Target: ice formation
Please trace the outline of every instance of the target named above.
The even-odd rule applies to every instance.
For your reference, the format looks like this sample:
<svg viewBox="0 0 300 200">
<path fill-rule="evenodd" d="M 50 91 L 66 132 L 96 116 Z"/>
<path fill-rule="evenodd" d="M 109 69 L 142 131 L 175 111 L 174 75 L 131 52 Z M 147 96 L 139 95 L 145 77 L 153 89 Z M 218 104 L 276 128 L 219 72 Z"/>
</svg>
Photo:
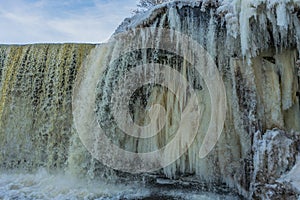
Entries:
<svg viewBox="0 0 300 200">
<path fill-rule="evenodd" d="M 153 18 L 160 9 L 160 8 L 169 7 L 169 8 L 176 7 L 180 9 L 185 6 L 201 8 L 202 13 L 214 7 L 214 14 L 221 18 L 220 22 L 226 24 L 226 34 L 233 37 L 226 37 L 228 43 L 236 47 L 236 43 L 232 40 L 239 40 L 242 55 L 249 58 L 255 56 L 260 52 L 274 46 L 278 50 L 292 46 L 297 43 L 298 49 L 300 49 L 300 44 L 299 37 L 300 33 L 299 22 L 299 13 L 300 1 L 296 0 L 252 0 L 254 1 L 246 0 L 245 1 L 239 0 L 182 0 L 180 1 L 174 1 L 156 6 L 147 12 L 139 14 L 131 18 L 126 19 L 116 31 L 116 33 L 124 31 L 138 26 Z"/>
<path fill-rule="evenodd" d="M 135 92 L 128 105 L 132 118 L 137 125 L 146 125 L 150 120 L 148 111 L 152 104 L 160 104 L 166 110 L 166 125 L 159 135 L 148 140 L 125 136 L 116 128 L 116 124 L 108 108 L 113 100 L 112 92 L 118 82 L 123 80 L 125 72 L 138 62 L 145 63 L 151 60 L 159 64 L 168 64 L 174 69 L 185 75 L 200 99 L 203 111 L 200 128 L 194 142 L 184 155 L 170 165 L 155 172 L 155 176 L 183 180 L 191 180 L 213 185 L 217 187 L 224 184 L 247 198 L 297 198 L 300 192 L 296 188 L 297 180 L 292 180 L 291 174 L 296 173 L 299 167 L 296 160 L 299 146 L 300 116 L 299 100 L 300 2 L 291 0 L 260 0 L 250 1 L 226 0 L 220 1 L 205 0 L 201 1 L 177 1 L 163 4 L 125 20 L 116 31 L 115 35 L 138 28 L 152 27 L 166 28 L 186 34 L 202 45 L 214 60 L 225 86 L 227 99 L 227 110 L 224 128 L 220 139 L 210 154 L 202 160 L 198 155 L 211 114 L 211 102 L 208 89 L 203 79 L 193 71 L 192 66 L 186 65 L 183 58 L 177 57 L 165 51 L 158 51 L 158 56 L 144 49 L 140 52 L 133 52 L 120 57 L 120 50 L 123 44 L 119 43 L 100 45 L 95 48 L 91 45 L 48 45 L 0 46 L 0 118 L 0 159 L 2 168 L 20 168 L 33 171 L 41 166 L 53 171 L 62 169 L 74 175 L 110 179 L 129 176 L 109 169 L 91 157 L 78 138 L 73 122 L 71 103 L 75 78 L 90 70 L 94 66 L 98 66 L 101 71 L 106 66 L 110 66 L 99 79 L 99 83 L 96 89 L 97 105 L 89 111 L 98 113 L 94 123 L 99 122 L 106 130 L 111 139 L 123 148 L 135 152 L 145 152 L 154 150 L 162 146 L 172 139 L 172 131 L 177 129 L 182 112 L 188 108 L 187 94 L 178 92 L 177 97 L 165 88 L 154 85 L 145 86 Z M 146 44 L 152 33 L 146 31 L 138 33 L 142 43 Z M 178 145 L 186 146 L 186 138 L 178 139 Z M 157 31 L 157 44 L 159 48 L 161 34 Z M 86 95 L 94 94 L 95 90 L 86 90 Z M 170 40 L 177 44 L 176 38 L 170 36 Z M 185 127 L 186 132 L 192 131 L 192 127 Z M 97 73 L 90 73 L 91 78 Z"/>
<path fill-rule="evenodd" d="M 253 164 L 254 168 L 253 173 L 253 178 L 251 187 L 253 192 L 252 197 L 260 199 L 269 199 L 282 198 L 287 199 L 296 198 L 297 194 L 293 194 L 293 186 L 287 178 L 282 178 L 286 176 L 287 172 L 291 171 L 296 162 L 296 156 L 297 149 L 299 145 L 299 135 L 295 135 L 294 133 L 286 133 L 282 131 L 277 129 L 272 130 L 268 130 L 266 133 L 262 134 L 259 132 L 255 133 L 254 137 L 253 150 L 254 154 L 253 159 Z"/>
</svg>

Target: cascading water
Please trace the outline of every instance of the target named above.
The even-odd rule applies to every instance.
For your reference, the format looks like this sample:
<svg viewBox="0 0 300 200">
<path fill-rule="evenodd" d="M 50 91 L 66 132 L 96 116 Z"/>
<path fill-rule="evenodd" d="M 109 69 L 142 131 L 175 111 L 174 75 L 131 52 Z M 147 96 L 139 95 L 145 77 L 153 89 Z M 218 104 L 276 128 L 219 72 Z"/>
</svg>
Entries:
<svg viewBox="0 0 300 200">
<path fill-rule="evenodd" d="M 246 198 L 297 198 L 300 188 L 296 183 L 300 178 L 291 179 L 291 174 L 297 172 L 297 157 L 299 145 L 300 117 L 299 99 L 300 3 L 295 1 L 225 1 L 178 1 L 158 6 L 147 12 L 125 20 L 109 43 L 97 46 L 80 44 L 9 46 L 0 46 L 0 90 L 0 141 L 1 155 L 0 198 L 11 198 L 19 194 L 26 198 L 44 198 L 48 191 L 52 191 L 52 198 L 111 198 L 146 199 L 155 193 L 159 196 L 194 199 L 209 198 L 238 198 L 227 194 L 223 196 L 201 192 L 202 185 L 204 190 L 219 192 L 223 189 L 238 193 Z M 131 159 L 116 168 L 123 168 L 125 172 L 115 170 L 103 165 L 116 166 L 115 160 L 127 154 L 114 155 L 112 148 L 105 151 L 108 162 L 101 163 L 106 159 L 102 154 L 105 144 L 95 133 L 98 125 L 111 143 L 137 156 Z M 206 132 L 223 121 L 217 104 L 223 105 L 226 112 L 224 126 L 220 135 L 212 135 L 216 145 L 211 145 L 211 139 L 206 139 Z M 192 45 L 195 40 L 207 53 L 209 59 L 202 62 Z M 172 163 L 154 156 L 142 157 L 142 153 L 153 152 L 161 149 L 161 158 L 174 159 Z M 204 67 L 204 71 L 215 75 L 207 77 L 192 64 L 197 58 Z M 7 170 L 18 170 L 22 172 L 32 172 L 37 175 L 17 175 Z M 182 90 L 178 81 L 182 76 L 186 81 L 188 90 Z M 88 189 L 81 183 L 75 184 L 79 177 L 87 181 Z M 207 155 L 200 157 L 202 146 L 207 146 Z M 192 102 L 194 94 L 197 100 L 197 113 Z M 126 181 L 134 182 L 133 186 L 122 186 Z M 140 187 L 139 195 L 134 195 L 134 187 Z M 214 84 L 223 86 L 227 94 L 222 94 L 222 87 L 213 87 Z M 154 183 L 164 186 L 165 190 L 156 188 Z M 143 173 L 127 174 L 130 169 Z M 162 79 L 159 72 L 167 68 Z M 60 181 L 62 187 L 51 187 Z M 113 191 L 106 191 L 106 187 L 114 187 Z M 175 145 L 162 148 L 173 141 Z M 147 159 L 155 161 L 147 166 Z M 66 183 L 60 179 L 72 179 Z M 183 133 L 179 138 L 174 133 Z M 147 82 L 142 84 L 140 77 Z M 208 65 L 212 60 L 215 65 Z M 132 92 L 126 96 L 127 90 Z M 40 193 L 35 190 L 46 191 Z"/>
<path fill-rule="evenodd" d="M 89 52 L 95 46 L 91 45 L 39 45 L 17 46 L 1 46 L 1 112 L 1 165 L 5 168 L 16 168 L 21 167 L 32 171 L 38 167 L 45 167 L 49 169 L 58 169 L 65 166 L 71 141 L 70 138 L 76 133 L 72 127 L 72 109 L 71 105 L 73 84 L 78 70 L 83 60 Z"/>
</svg>

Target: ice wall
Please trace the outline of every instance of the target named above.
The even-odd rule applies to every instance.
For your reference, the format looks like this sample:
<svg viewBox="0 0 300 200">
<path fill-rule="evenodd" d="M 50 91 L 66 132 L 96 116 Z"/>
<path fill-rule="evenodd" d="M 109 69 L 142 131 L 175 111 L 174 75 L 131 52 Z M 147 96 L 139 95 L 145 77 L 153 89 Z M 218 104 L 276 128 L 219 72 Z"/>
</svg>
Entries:
<svg viewBox="0 0 300 200">
<path fill-rule="evenodd" d="M 277 128 L 287 131 L 299 131 L 300 120 L 299 105 L 299 78 L 298 74 L 299 44 L 300 33 L 299 28 L 299 2 L 294 1 L 176 1 L 175 2 L 161 5 L 154 8 L 150 11 L 125 20 L 123 24 L 117 29 L 116 34 L 138 28 L 152 27 L 163 28 L 170 28 L 193 37 L 206 49 L 215 60 L 225 83 L 228 105 L 228 111 L 225 123 L 225 127 L 217 146 L 205 159 L 194 157 L 203 139 L 205 126 L 200 128 L 196 141 L 189 149 L 187 153 L 174 163 L 163 170 L 168 177 L 176 177 L 176 174 L 193 174 L 201 180 L 225 182 L 238 188 L 240 192 L 245 194 L 252 189 L 249 184 L 252 180 L 253 154 L 253 136 L 257 131 L 264 132 Z M 208 118 L 210 108 L 207 89 L 200 80 L 201 86 L 198 90 L 205 109 L 203 118 L 204 124 Z M 167 113 L 177 107 L 177 102 L 171 101 L 161 102 L 162 99 L 170 99 L 170 97 L 165 97 L 163 92 L 155 92 L 150 95 L 152 101 L 167 105 Z M 290 156 L 294 157 L 298 150 L 290 151 Z M 142 33 L 144 38 L 152 38 L 148 33 Z M 120 65 L 126 67 L 126 63 L 120 63 Z M 281 146 L 284 150 L 288 147 Z M 262 166 L 257 166 L 261 171 Z M 187 99 L 184 95 L 182 99 Z M 279 171 L 281 166 L 277 166 Z M 112 69 L 111 73 L 115 73 Z"/>
<path fill-rule="evenodd" d="M 151 60 L 159 64 L 170 64 L 172 68 L 185 75 L 192 84 L 201 102 L 203 113 L 201 120 L 201 126 L 194 142 L 187 152 L 171 165 L 155 172 L 156 176 L 164 176 L 175 179 L 186 179 L 207 183 L 212 183 L 216 186 L 224 183 L 238 191 L 246 197 L 261 197 L 263 191 L 259 184 L 269 188 L 278 177 L 288 172 L 295 163 L 297 148 L 297 136 L 300 129 L 299 89 L 299 60 L 300 40 L 299 1 L 218 1 L 178 1 L 156 7 L 150 11 L 125 20 L 123 24 L 117 29 L 116 34 L 133 29 L 146 27 L 169 28 L 188 35 L 204 47 L 214 60 L 226 88 L 227 110 L 224 128 L 218 143 L 206 158 L 201 159 L 198 155 L 211 112 L 211 102 L 207 86 L 199 74 L 195 74 L 191 66 L 184 65 L 184 59 L 163 51 L 159 52 L 159 57 L 146 50 L 139 53 L 129 54 L 119 59 L 118 51 L 123 45 L 99 46 L 91 52 L 95 45 L 77 45 L 73 44 L 51 45 L 0 46 L 0 118 L 0 161 L 2 168 L 20 168 L 33 171 L 39 167 L 45 167 L 51 170 L 63 170 L 79 176 L 102 177 L 108 179 L 127 175 L 110 170 L 91 157 L 80 141 L 73 124 L 71 99 L 75 79 L 80 69 L 89 70 L 89 63 L 103 64 L 110 63 L 109 68 L 99 80 L 96 91 L 97 97 L 96 120 L 106 128 L 107 134 L 122 148 L 135 152 L 143 152 L 157 149 L 172 139 L 172 130 L 176 130 L 182 111 L 189 108 L 186 102 L 186 94 L 180 92 L 177 98 L 165 88 L 154 85 L 145 86 L 135 92 L 128 105 L 134 122 L 142 126 L 149 122 L 148 108 L 157 103 L 166 109 L 166 125 L 159 135 L 148 140 L 138 139 L 122 135 L 121 131 L 117 130 L 108 108 L 110 104 L 115 83 L 123 79 L 123 74 L 137 61 L 141 63 Z M 277 158 L 271 156 L 280 152 L 284 157 L 280 164 L 275 164 Z M 149 36 L 149 32 L 143 32 L 139 35 L 144 42 Z M 180 138 L 178 145 L 185 145 L 185 138 Z M 289 190 L 278 183 L 284 192 Z M 192 131 L 190 127 L 185 127 L 185 131 Z M 270 132 L 274 127 L 281 130 Z"/>
</svg>

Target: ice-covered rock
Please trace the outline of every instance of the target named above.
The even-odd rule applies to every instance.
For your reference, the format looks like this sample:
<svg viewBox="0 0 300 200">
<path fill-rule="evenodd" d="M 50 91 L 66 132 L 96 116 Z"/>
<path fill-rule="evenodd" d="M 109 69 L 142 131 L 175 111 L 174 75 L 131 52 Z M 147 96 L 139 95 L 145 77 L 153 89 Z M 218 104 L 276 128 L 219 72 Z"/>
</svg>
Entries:
<svg viewBox="0 0 300 200">
<path fill-rule="evenodd" d="M 179 9 L 186 7 L 200 8 L 199 12 L 205 12 L 214 8 L 215 12 L 216 18 L 221 18 L 221 22 L 225 23 L 227 35 L 226 39 L 232 45 L 236 46 L 234 40 L 239 40 L 241 55 L 248 58 L 248 59 L 257 55 L 263 50 L 273 47 L 275 47 L 277 51 L 297 44 L 298 49 L 300 49 L 300 24 L 299 20 L 300 12 L 300 1 L 282 0 L 278 0 L 274 1 L 264 0 L 245 1 L 241 0 L 182 0 L 180 1 L 176 0 L 167 3 L 161 4 L 143 13 L 139 13 L 131 18 L 126 19 L 118 28 L 115 33 L 118 33 L 127 30 L 136 28 L 143 24 L 143 26 L 150 23 L 160 15 L 164 13 L 166 8 L 176 7 Z"/>
<path fill-rule="evenodd" d="M 288 178 L 282 180 L 282 177 L 289 173 L 288 177 L 290 177 L 290 174 L 295 174 L 296 168 L 295 170 L 296 157 L 298 153 L 300 142 L 299 133 L 294 132 L 288 133 L 278 129 L 271 130 L 267 130 L 267 132 L 263 134 L 259 132 L 255 133 L 254 137 L 253 146 L 253 179 L 251 184 L 251 188 L 252 198 L 257 199 L 297 199 L 298 195 L 300 194 L 299 191 L 295 190 L 288 180 Z M 297 184 L 297 175 L 292 182 Z"/>
</svg>

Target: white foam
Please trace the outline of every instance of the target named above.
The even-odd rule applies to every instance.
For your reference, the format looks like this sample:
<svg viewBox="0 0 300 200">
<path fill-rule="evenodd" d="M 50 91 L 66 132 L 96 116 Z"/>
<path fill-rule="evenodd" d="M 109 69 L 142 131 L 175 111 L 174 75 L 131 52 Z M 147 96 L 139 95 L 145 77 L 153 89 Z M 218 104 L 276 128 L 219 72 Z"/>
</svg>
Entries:
<svg viewBox="0 0 300 200">
<path fill-rule="evenodd" d="M 126 199 L 142 199 L 151 196 L 161 196 L 179 198 L 192 200 L 211 199 L 239 199 L 235 196 L 231 195 L 221 195 L 208 192 L 186 191 L 179 189 L 164 189 L 152 188 L 154 189 L 144 187 L 142 183 L 118 184 L 110 184 L 99 181 L 94 181 L 75 178 L 62 173 L 52 174 L 48 173 L 45 169 L 41 169 L 36 173 L 32 174 L 15 172 L 6 172 L 0 174 L 0 199 L 6 200 L 13 199 L 27 200 L 28 199 L 32 200 L 43 199 L 54 199 L 58 200 L 63 199 L 96 199 L 100 200 L 105 199 L 105 200 Z"/>
</svg>

